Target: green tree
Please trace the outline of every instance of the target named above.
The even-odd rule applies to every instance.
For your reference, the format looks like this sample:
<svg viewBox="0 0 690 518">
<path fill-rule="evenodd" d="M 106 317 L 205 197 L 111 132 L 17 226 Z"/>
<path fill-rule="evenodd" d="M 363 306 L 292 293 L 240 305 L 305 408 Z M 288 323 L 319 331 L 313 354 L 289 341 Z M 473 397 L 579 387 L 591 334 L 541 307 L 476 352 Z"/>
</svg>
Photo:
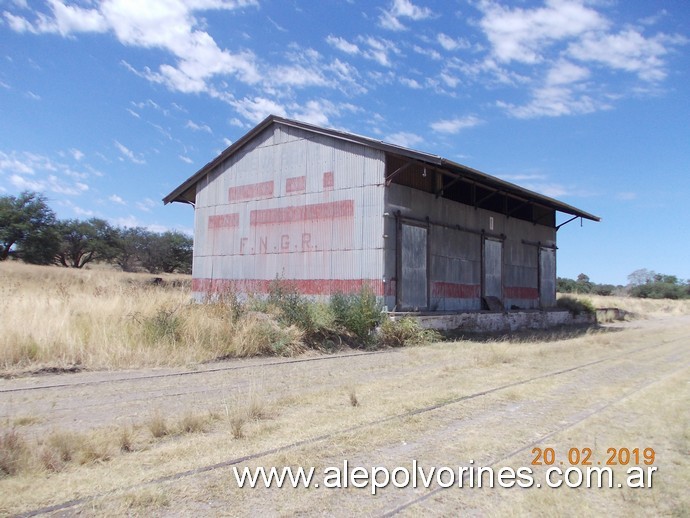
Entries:
<svg viewBox="0 0 690 518">
<path fill-rule="evenodd" d="M 30 248 L 49 236 L 40 234 L 50 227 L 54 226 L 56 221 L 55 214 L 46 203 L 46 198 L 41 194 L 29 191 L 25 191 L 18 196 L 0 196 L 0 260 L 6 260 L 14 246 L 20 247 L 24 244 Z M 28 245 L 27 240 L 35 239 L 33 245 Z"/>
<path fill-rule="evenodd" d="M 60 234 L 57 224 L 44 226 L 34 231 L 24 240 L 17 246 L 16 255 L 26 263 L 42 265 L 46 265 L 55 264 L 57 255 L 60 249 Z"/>
<path fill-rule="evenodd" d="M 117 231 L 103 219 L 93 218 L 86 221 L 78 220 L 68 220 L 62 221 L 57 225 L 61 241 L 60 248 L 57 254 L 57 262 L 66 267 L 81 268 L 90 262 L 97 260 L 109 261 L 115 259 L 118 251 L 117 244 Z"/>
<path fill-rule="evenodd" d="M 117 230 L 117 253 L 115 261 L 123 270 L 128 272 L 135 271 L 141 266 L 141 258 L 146 253 L 146 249 L 149 244 L 151 232 L 141 227 L 132 227 Z"/>
<path fill-rule="evenodd" d="M 169 273 L 176 271 L 182 273 L 191 273 L 193 252 L 193 240 L 190 236 L 178 231 L 166 231 L 160 237 L 161 247 L 162 251 L 160 259 L 160 267 L 162 271 Z"/>
<path fill-rule="evenodd" d="M 576 293 L 591 293 L 593 285 L 589 278 L 586 274 L 582 273 L 578 275 L 575 285 Z"/>
<path fill-rule="evenodd" d="M 557 277 L 557 292 L 562 293 L 576 293 L 576 281 L 567 278 Z"/>
<path fill-rule="evenodd" d="M 186 273 L 191 272 L 193 245 L 192 238 L 178 231 L 167 231 L 163 233 L 156 233 L 141 227 L 134 227 L 118 231 L 118 249 L 116 261 L 125 271 L 132 271 L 140 267 L 154 274 L 162 272 L 171 273 L 175 272 Z"/>
</svg>

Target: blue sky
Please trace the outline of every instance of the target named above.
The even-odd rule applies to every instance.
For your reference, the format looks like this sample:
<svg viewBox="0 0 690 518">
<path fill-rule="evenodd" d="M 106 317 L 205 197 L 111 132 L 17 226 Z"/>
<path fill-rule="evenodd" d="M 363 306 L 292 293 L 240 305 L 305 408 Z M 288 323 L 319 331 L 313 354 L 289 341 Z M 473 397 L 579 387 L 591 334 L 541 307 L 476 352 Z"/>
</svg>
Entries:
<svg viewBox="0 0 690 518">
<path fill-rule="evenodd" d="M 0 0 L 0 194 L 15 194 L 26 189 L 44 192 L 60 218 L 102 217 L 120 226 L 145 226 L 157 231 L 174 228 L 192 233 L 193 209 L 177 204 L 162 206 L 161 198 L 270 113 L 345 130 L 437 154 L 567 202 L 604 218 L 601 223 L 570 223 L 559 230 L 558 276 L 574 277 L 584 271 L 596 282 L 625 283 L 628 273 L 642 267 L 690 279 L 690 18 L 687 1 L 591 0 L 506 1 L 502 0 L 349 0 L 81 0 Z"/>
</svg>

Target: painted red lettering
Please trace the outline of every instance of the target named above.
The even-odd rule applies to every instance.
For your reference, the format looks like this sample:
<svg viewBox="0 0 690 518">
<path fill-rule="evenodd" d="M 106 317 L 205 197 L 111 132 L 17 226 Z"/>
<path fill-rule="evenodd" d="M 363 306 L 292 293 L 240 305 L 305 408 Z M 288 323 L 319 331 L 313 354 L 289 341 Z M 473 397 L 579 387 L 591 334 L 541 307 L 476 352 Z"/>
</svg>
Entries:
<svg viewBox="0 0 690 518">
<path fill-rule="evenodd" d="M 311 249 L 311 244 L 310 246 L 311 238 L 311 234 L 309 233 L 303 233 L 302 236 L 302 251 L 310 251 Z"/>
</svg>

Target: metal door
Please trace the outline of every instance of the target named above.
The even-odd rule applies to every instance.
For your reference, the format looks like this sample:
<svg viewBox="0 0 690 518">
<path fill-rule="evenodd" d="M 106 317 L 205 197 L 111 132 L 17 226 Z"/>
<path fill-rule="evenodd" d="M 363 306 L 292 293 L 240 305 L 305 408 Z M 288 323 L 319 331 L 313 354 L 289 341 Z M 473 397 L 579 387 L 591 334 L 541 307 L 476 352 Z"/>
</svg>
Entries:
<svg viewBox="0 0 690 518">
<path fill-rule="evenodd" d="M 556 305 L 556 250 L 552 248 L 547 248 L 541 247 L 539 251 L 539 284 L 540 306 L 544 308 L 553 307 Z"/>
<path fill-rule="evenodd" d="M 401 281 L 398 304 L 401 309 L 421 310 L 428 308 L 428 301 L 427 290 L 428 286 L 427 271 L 427 228 L 413 225 L 401 224 L 401 252 L 400 256 L 401 262 Z"/>
<path fill-rule="evenodd" d="M 503 300 L 502 277 L 502 251 L 503 245 L 502 241 L 491 239 L 485 239 L 484 243 L 483 280 L 483 293 L 485 297 L 495 297 L 502 301 Z"/>
</svg>

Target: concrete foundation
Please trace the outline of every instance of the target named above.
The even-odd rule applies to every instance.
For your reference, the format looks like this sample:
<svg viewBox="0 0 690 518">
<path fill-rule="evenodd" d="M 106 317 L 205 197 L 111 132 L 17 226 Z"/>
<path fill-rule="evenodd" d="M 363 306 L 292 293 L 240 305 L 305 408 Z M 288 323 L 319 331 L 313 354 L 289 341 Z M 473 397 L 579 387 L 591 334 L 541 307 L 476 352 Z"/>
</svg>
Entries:
<svg viewBox="0 0 690 518">
<path fill-rule="evenodd" d="M 390 317 L 395 320 L 407 316 L 414 318 L 423 328 L 441 331 L 456 331 L 472 333 L 501 333 L 512 332 L 522 329 L 545 329 L 565 325 L 591 325 L 596 324 L 596 316 L 582 313 L 576 316 L 568 311 L 554 309 L 552 310 L 533 310 L 502 312 L 481 311 L 445 314 L 391 313 Z"/>
</svg>

